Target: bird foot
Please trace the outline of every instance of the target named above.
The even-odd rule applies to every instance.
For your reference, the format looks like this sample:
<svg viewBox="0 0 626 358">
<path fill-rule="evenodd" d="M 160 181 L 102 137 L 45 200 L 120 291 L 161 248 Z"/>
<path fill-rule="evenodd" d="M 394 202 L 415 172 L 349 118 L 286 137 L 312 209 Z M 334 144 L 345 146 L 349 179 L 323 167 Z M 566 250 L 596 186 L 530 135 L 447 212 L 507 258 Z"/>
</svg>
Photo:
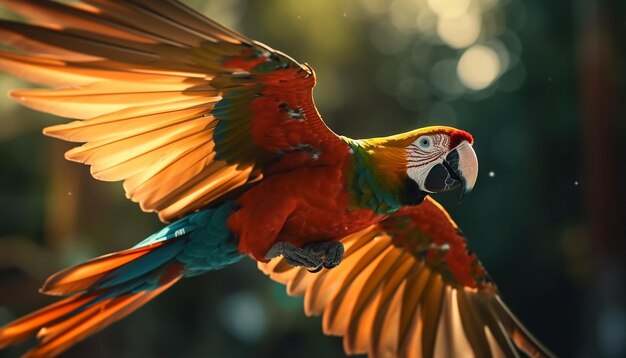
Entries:
<svg viewBox="0 0 626 358">
<path fill-rule="evenodd" d="M 305 267 L 312 273 L 318 272 L 323 268 L 331 269 L 337 266 L 342 261 L 344 253 L 344 245 L 335 241 L 321 241 L 308 244 L 299 248 L 288 242 L 276 242 L 268 251 L 265 256 L 265 259 L 270 259 L 282 255 L 287 263 L 292 266 L 301 267 Z"/>
</svg>

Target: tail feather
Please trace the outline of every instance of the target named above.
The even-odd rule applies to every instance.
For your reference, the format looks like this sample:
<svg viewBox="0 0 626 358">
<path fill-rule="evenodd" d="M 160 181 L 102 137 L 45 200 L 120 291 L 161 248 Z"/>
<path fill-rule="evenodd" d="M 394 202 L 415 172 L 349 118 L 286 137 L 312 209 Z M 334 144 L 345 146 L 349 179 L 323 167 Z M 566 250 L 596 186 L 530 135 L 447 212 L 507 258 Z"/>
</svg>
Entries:
<svg viewBox="0 0 626 358">
<path fill-rule="evenodd" d="M 167 263 L 175 259 L 183 250 L 188 240 L 180 239 L 182 240 L 172 240 L 166 245 L 162 245 L 156 248 L 152 247 L 149 255 L 142 256 L 134 260 L 111 271 L 96 282 L 93 287 L 99 289 L 107 288 L 122 285 L 133 280 L 140 278 L 149 273 L 162 267 Z"/>
<path fill-rule="evenodd" d="M 92 306 L 69 319 L 56 324 L 48 328 L 43 328 L 38 335 L 38 337 L 42 343 L 25 354 L 23 358 L 48 357 L 52 357 L 61 353 L 76 343 L 101 330 L 113 323 L 125 317 L 139 308 L 156 296 L 167 289 L 180 279 L 180 275 L 157 289 L 152 291 L 143 291 L 135 294 L 127 295 L 106 300 Z"/>
<path fill-rule="evenodd" d="M 239 261 L 243 256 L 237 250 L 237 245 L 226 225 L 226 219 L 235 209 L 234 203 L 228 202 L 217 208 L 200 211 L 187 216 L 169 225 L 130 249 L 96 258 L 60 272 L 50 277 L 41 289 L 42 293 L 54 295 L 70 295 L 64 299 L 0 328 L 0 349 L 19 342 L 36 333 L 40 344 L 26 353 L 25 357 L 53 357 L 64 351 L 77 342 L 99 331 L 131 313 L 171 286 L 181 278 L 216 269 Z"/>
<path fill-rule="evenodd" d="M 70 297 L 50 305 L 19 319 L 0 329 L 0 349 L 3 349 L 11 345 L 19 342 L 23 340 L 45 325 L 73 312 L 93 299 L 93 296 L 83 295 Z"/>
<path fill-rule="evenodd" d="M 174 284 L 183 276 L 184 266 L 173 258 L 183 250 L 183 240 L 173 240 L 166 243 L 164 242 L 103 256 L 63 271 L 51 277 L 41 292 L 56 294 L 74 294 L 69 297 L 26 316 L 0 329 L 0 349 L 19 342 L 36 333 L 40 344 L 26 353 L 23 357 L 54 357 L 80 341 L 128 315 Z"/>
<path fill-rule="evenodd" d="M 85 291 L 98 281 L 115 269 L 123 266 L 147 254 L 156 248 L 163 245 L 163 241 L 146 247 L 141 247 L 122 251 L 102 256 L 59 272 L 49 277 L 40 290 L 41 293 L 58 296 L 63 296 Z"/>
</svg>

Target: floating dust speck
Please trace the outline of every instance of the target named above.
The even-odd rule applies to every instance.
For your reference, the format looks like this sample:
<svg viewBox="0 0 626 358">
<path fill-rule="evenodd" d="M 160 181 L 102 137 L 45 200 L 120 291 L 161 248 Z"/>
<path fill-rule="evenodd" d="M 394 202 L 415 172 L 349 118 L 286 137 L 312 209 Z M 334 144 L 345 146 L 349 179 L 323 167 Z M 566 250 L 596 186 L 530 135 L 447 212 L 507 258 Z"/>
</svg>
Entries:
<svg viewBox="0 0 626 358">
<path fill-rule="evenodd" d="M 495 173 L 494 171 L 490 171 L 488 174 L 488 176 L 492 178 L 495 177 Z"/>
</svg>

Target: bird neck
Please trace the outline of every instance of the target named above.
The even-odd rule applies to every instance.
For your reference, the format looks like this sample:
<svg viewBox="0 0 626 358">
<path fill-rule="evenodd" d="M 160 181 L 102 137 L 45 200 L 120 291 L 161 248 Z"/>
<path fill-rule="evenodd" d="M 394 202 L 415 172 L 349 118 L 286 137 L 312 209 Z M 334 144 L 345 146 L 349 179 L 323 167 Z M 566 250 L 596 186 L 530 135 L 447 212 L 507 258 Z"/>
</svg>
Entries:
<svg viewBox="0 0 626 358">
<path fill-rule="evenodd" d="M 368 208 L 379 214 L 391 214 L 403 206 L 416 205 L 422 202 L 426 194 L 420 190 L 415 182 L 408 177 L 406 167 L 406 151 L 401 147 L 386 146 L 384 141 L 377 139 L 354 140 L 342 137 L 350 148 L 350 160 L 346 169 L 347 188 L 352 198 L 353 205 L 359 208 Z"/>
</svg>

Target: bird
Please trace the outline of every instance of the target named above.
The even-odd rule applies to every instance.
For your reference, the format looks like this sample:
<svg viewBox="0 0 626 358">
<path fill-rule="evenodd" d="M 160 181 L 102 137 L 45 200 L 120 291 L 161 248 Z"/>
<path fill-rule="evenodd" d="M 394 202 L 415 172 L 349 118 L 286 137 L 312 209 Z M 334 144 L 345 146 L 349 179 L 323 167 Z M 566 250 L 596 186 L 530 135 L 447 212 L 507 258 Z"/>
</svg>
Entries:
<svg viewBox="0 0 626 358">
<path fill-rule="evenodd" d="M 156 213 L 165 227 L 131 248 L 101 256 L 56 273 L 45 282 L 40 293 L 63 297 L 57 302 L 0 327 L 0 350 L 36 335 L 38 342 L 24 357 L 53 357 L 138 309 L 182 279 L 234 264 L 245 258 L 256 260 L 259 270 L 286 287 L 288 295 L 303 296 L 306 315 L 321 315 L 323 333 L 342 337 L 345 354 L 366 354 L 371 357 L 516 357 L 523 353 L 534 358 L 555 356 L 534 337 L 504 303 L 494 283 L 474 253 L 468 249 L 466 237 L 432 194 L 460 189 L 462 198 L 473 190 L 479 174 L 473 136 L 464 130 L 443 126 L 430 126 L 391 136 L 356 140 L 335 134 L 322 120 L 311 94 L 317 80 L 313 69 L 281 52 L 223 26 L 175 0 L 84 0 L 75 3 L 31 0 L 0 0 L 1 5 L 21 15 L 24 20 L 0 20 L 0 70 L 44 87 L 11 91 L 9 96 L 26 107 L 73 120 L 45 128 L 43 134 L 78 144 L 64 158 L 89 165 L 92 177 L 104 181 L 122 181 L 127 198 L 139 204 L 143 211 Z"/>
</svg>

